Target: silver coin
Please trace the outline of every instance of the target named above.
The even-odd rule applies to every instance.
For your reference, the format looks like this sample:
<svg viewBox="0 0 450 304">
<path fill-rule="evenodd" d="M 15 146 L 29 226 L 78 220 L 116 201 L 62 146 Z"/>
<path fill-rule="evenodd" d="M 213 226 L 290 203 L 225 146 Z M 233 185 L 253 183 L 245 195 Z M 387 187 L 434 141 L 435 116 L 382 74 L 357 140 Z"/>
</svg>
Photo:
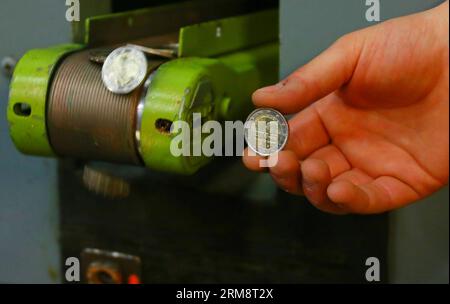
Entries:
<svg viewBox="0 0 450 304">
<path fill-rule="evenodd" d="M 256 153 L 262 156 L 269 156 L 283 150 L 288 140 L 289 130 L 288 123 L 284 116 L 279 112 L 272 109 L 262 108 L 254 111 L 248 116 L 244 126 L 244 133 L 245 139 L 250 149 L 251 149 Z"/>
<path fill-rule="evenodd" d="M 137 88 L 144 80 L 147 73 L 148 63 L 145 55 L 142 51 L 130 46 L 124 46 L 116 49 L 107 56 L 102 68 L 102 79 L 107 89 L 112 92 L 118 94 L 128 94 Z"/>
</svg>

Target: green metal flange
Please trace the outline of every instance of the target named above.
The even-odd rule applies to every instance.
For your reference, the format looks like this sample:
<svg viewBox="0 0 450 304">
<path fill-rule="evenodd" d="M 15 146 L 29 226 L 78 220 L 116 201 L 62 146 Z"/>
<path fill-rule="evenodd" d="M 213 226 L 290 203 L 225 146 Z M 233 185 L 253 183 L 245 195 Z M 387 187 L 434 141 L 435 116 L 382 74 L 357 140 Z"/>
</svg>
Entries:
<svg viewBox="0 0 450 304">
<path fill-rule="evenodd" d="M 140 152 L 145 165 L 153 169 L 183 174 L 193 174 L 211 159 L 203 155 L 197 156 L 174 156 L 171 152 L 170 147 L 172 140 L 180 133 L 170 131 L 167 127 L 177 121 L 186 121 L 192 130 L 193 113 L 201 113 L 202 123 L 212 119 L 221 121 L 243 119 L 252 110 L 251 94 L 255 89 L 276 81 L 277 77 L 278 44 L 275 43 L 217 58 L 183 58 L 171 61 L 161 66 L 155 73 L 149 87 L 145 100 L 140 129 Z"/>
<path fill-rule="evenodd" d="M 67 44 L 44 49 L 36 49 L 28 51 L 21 59 L 16 66 L 11 83 L 7 115 L 11 137 L 17 149 L 26 154 L 42 156 L 54 156 L 53 152 L 48 139 L 46 127 L 46 102 L 48 89 L 54 68 L 62 57 L 84 46 L 76 44 Z"/>
<path fill-rule="evenodd" d="M 140 137 L 140 152 L 146 166 L 158 170 L 189 174 L 193 173 L 207 162 L 208 158 L 200 156 L 184 157 L 176 157 L 171 155 L 170 150 L 171 140 L 179 134 L 171 132 L 170 128 L 174 122 L 181 121 L 192 122 L 192 113 L 201 112 L 204 119 L 213 119 L 212 107 L 212 93 L 208 102 L 195 103 L 193 98 L 201 83 L 206 83 L 211 86 L 210 91 L 215 93 L 223 92 L 223 86 L 220 86 L 221 82 L 214 81 L 215 76 L 220 75 L 225 79 L 229 79 L 229 71 L 212 59 L 190 58 L 171 61 L 161 66 L 154 75 L 146 96 L 142 118 Z M 166 128 L 161 128 L 161 122 L 166 122 Z"/>
</svg>

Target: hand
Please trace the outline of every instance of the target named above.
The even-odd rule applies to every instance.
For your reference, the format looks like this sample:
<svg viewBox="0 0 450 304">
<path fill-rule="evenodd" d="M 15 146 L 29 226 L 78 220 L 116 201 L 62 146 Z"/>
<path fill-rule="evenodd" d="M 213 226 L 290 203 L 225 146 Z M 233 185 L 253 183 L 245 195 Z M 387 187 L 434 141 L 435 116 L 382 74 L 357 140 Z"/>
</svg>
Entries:
<svg viewBox="0 0 450 304">
<path fill-rule="evenodd" d="M 285 114 L 299 113 L 290 120 L 290 137 L 285 150 L 279 153 L 277 166 L 270 168 L 270 173 L 277 184 L 283 189 L 293 194 L 304 195 L 319 209 L 336 214 L 355 213 L 365 214 L 379 213 L 398 208 L 430 195 L 448 182 L 449 165 L 449 10 L 448 1 L 438 7 L 422 13 L 391 20 L 369 28 L 344 36 L 322 54 L 278 84 L 258 90 L 253 95 L 255 106 L 276 108 Z M 258 156 L 250 156 L 244 152 L 244 164 L 250 169 L 260 171 Z"/>
</svg>

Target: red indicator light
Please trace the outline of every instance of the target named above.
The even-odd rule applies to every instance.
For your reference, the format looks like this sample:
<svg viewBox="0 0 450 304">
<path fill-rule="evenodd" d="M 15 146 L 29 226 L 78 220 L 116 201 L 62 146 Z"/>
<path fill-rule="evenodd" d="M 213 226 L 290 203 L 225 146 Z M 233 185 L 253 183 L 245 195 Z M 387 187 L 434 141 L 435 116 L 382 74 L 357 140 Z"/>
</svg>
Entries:
<svg viewBox="0 0 450 304">
<path fill-rule="evenodd" d="M 139 276 L 135 275 L 137 274 L 133 274 L 129 276 L 128 279 L 128 284 L 134 284 L 132 285 L 139 284 L 140 284 L 140 280 Z"/>
</svg>

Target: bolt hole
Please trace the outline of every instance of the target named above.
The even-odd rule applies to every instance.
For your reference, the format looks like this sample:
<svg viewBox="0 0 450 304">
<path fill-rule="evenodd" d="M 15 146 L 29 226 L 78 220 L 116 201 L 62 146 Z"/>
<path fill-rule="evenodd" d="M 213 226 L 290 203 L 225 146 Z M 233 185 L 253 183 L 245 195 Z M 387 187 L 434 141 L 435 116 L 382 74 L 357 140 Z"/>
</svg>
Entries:
<svg viewBox="0 0 450 304">
<path fill-rule="evenodd" d="M 31 115 L 31 107 L 29 104 L 25 103 L 16 103 L 13 108 L 15 114 L 19 116 L 23 116 L 26 117 Z"/>
<path fill-rule="evenodd" d="M 171 129 L 173 122 L 169 120 L 165 119 L 157 119 L 155 123 L 155 126 L 158 131 L 164 134 L 170 134 Z"/>
</svg>

